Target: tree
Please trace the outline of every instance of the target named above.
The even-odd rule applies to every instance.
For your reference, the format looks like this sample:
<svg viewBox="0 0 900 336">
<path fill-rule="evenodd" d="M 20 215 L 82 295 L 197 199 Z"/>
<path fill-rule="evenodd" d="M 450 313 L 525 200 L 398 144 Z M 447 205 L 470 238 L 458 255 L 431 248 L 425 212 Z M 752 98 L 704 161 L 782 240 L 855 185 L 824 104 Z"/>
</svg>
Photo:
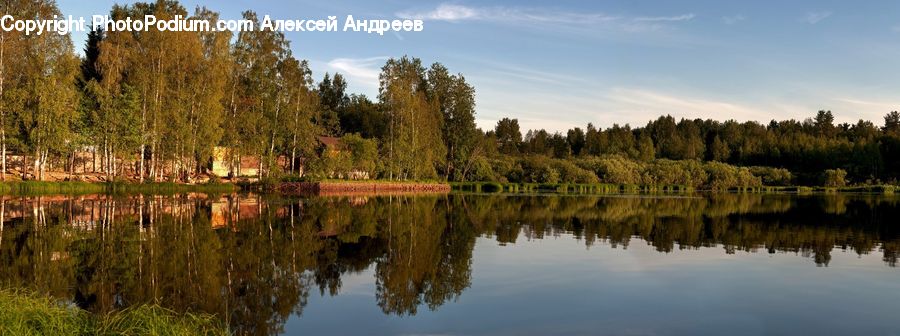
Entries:
<svg viewBox="0 0 900 336">
<path fill-rule="evenodd" d="M 370 100 L 365 95 L 357 94 L 351 94 L 343 113 L 340 116 L 340 123 L 342 131 L 346 133 L 357 133 L 366 138 L 375 138 L 382 139 L 386 137 L 388 128 L 386 114 L 383 110 L 383 106 Z"/>
<path fill-rule="evenodd" d="M 233 47 L 233 54 L 235 65 L 234 74 L 232 78 L 230 108 L 232 115 L 225 132 L 232 134 L 226 140 L 234 152 L 232 158 L 238 163 L 240 155 L 256 155 L 261 158 L 258 165 L 260 177 L 265 174 L 264 163 L 273 163 L 277 138 L 276 134 L 284 102 L 281 91 L 287 89 L 284 80 L 278 72 L 280 64 L 290 57 L 289 44 L 281 32 L 269 30 L 258 30 L 250 31 L 244 30 L 239 33 Z M 243 19 L 259 23 L 256 13 L 249 11 L 243 13 Z"/>
<path fill-rule="evenodd" d="M 504 154 L 516 154 L 519 150 L 519 145 L 522 141 L 522 135 L 520 131 L 518 120 L 516 119 L 502 118 L 504 119 L 499 120 L 495 128 L 495 132 L 499 145 L 500 152 Z"/>
<path fill-rule="evenodd" d="M 429 69 L 427 74 L 429 99 L 437 105 L 442 117 L 441 123 L 442 137 L 447 149 L 446 165 L 444 171 L 444 175 L 447 179 L 458 180 L 464 179 L 461 169 L 468 161 L 476 144 L 477 134 L 475 123 L 475 92 L 473 87 L 467 83 L 462 75 L 451 75 L 447 69 L 439 63 L 435 63 Z"/>
<path fill-rule="evenodd" d="M 10 71 L 6 69 L 23 69 L 25 60 L 22 53 L 25 49 L 26 38 L 22 32 L 14 30 L 10 31 L 0 30 L 0 180 L 6 180 L 7 162 L 6 157 L 9 132 L 12 128 L 12 110 L 18 107 L 19 99 L 16 95 L 16 89 L 24 79 L 22 71 Z M 17 14 L 25 10 L 31 1 L 4 1 L 0 6 L 0 11 L 5 15 Z"/>
<path fill-rule="evenodd" d="M 22 42 L 21 50 L 24 63 L 16 70 L 23 74 L 15 90 L 17 113 L 16 118 L 23 147 L 34 155 L 34 176 L 42 181 L 50 153 L 66 152 L 65 147 L 72 138 L 72 124 L 75 119 L 75 111 L 77 104 L 77 92 L 75 88 L 75 80 L 78 68 L 78 61 L 73 51 L 69 35 L 48 34 L 26 36 Z M 19 14 L 23 17 L 31 17 L 39 19 L 49 19 L 62 15 L 54 3 L 42 3 L 22 5 Z M 24 176 L 27 169 L 23 169 Z"/>
<path fill-rule="evenodd" d="M 320 104 L 320 109 L 316 115 L 316 124 L 324 134 L 335 136 L 339 135 L 344 131 L 340 122 L 342 115 L 347 112 L 345 107 L 349 99 L 345 92 L 347 84 L 342 75 L 336 72 L 332 80 L 327 72 L 318 87 L 318 92 Z"/>
<path fill-rule="evenodd" d="M 645 162 L 651 161 L 655 158 L 656 152 L 652 139 L 647 135 L 642 132 L 639 138 L 638 143 L 638 150 L 639 154 L 638 159 Z"/>
<path fill-rule="evenodd" d="M 285 84 L 285 89 L 281 92 L 285 107 L 285 119 L 283 124 L 286 137 L 285 141 L 288 145 L 290 150 L 290 172 L 294 173 L 298 168 L 297 155 L 308 157 L 313 156 L 315 138 L 321 130 L 313 123 L 313 116 L 319 109 L 319 96 L 312 88 L 313 82 L 311 72 L 306 61 L 299 61 L 291 57 L 281 63 L 281 75 Z"/>
<path fill-rule="evenodd" d="M 818 135 L 824 137 L 829 138 L 834 136 L 835 134 L 834 117 L 831 111 L 819 110 L 814 120 L 814 126 Z"/>
<path fill-rule="evenodd" d="M 721 140 L 719 136 L 717 135 L 713 137 L 713 141 L 710 146 L 710 158 L 712 161 L 727 162 L 730 156 L 730 150 L 727 143 Z"/>
<path fill-rule="evenodd" d="M 578 156 L 582 154 L 582 151 L 585 146 L 585 133 L 580 127 L 576 127 L 567 131 L 566 140 L 569 145 L 572 155 Z"/>
<path fill-rule="evenodd" d="M 846 186 L 846 178 L 847 172 L 842 169 L 829 169 L 824 171 L 823 176 L 823 185 L 827 187 L 842 187 Z"/>
<path fill-rule="evenodd" d="M 587 130 L 585 136 L 585 146 L 584 151 L 591 155 L 598 155 L 602 152 L 601 136 L 600 132 L 593 124 L 589 123 L 586 128 Z M 650 140 L 652 144 L 652 139 L 650 139 Z"/>
<path fill-rule="evenodd" d="M 889 135 L 896 136 L 900 136 L 900 112 L 896 111 L 889 112 L 884 118 L 885 124 L 883 128 L 882 127 L 883 132 Z"/>
<path fill-rule="evenodd" d="M 386 149 L 388 158 L 388 174 L 391 179 L 409 179 L 432 178 L 437 176 L 436 167 L 442 166 L 446 157 L 446 148 L 441 139 L 441 116 L 438 104 L 428 99 L 427 92 L 428 85 L 424 68 L 421 64 L 421 59 L 405 57 L 398 59 L 389 59 L 382 69 L 380 80 L 379 97 L 388 112 L 389 126 L 388 145 Z"/>
</svg>

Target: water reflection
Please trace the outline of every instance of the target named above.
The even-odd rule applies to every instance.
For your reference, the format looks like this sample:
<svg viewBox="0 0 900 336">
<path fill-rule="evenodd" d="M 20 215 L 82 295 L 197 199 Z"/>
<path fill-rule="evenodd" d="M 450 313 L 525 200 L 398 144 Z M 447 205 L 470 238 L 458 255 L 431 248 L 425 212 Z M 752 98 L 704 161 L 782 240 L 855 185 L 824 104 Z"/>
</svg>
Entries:
<svg viewBox="0 0 900 336">
<path fill-rule="evenodd" d="M 76 196 L 4 197 L 0 203 L 0 285 L 29 288 L 73 301 L 92 312 L 106 312 L 139 303 L 154 302 L 176 310 L 211 312 L 225 319 L 239 335 L 279 334 L 291 315 L 301 316 L 310 294 L 338 295 L 344 276 L 374 270 L 376 303 L 385 314 L 407 316 L 457 300 L 471 284 L 475 238 L 487 237 L 502 245 L 570 234 L 587 247 L 601 243 L 624 249 L 637 240 L 665 253 L 680 249 L 716 248 L 730 254 L 739 251 L 776 253 L 791 252 L 810 257 L 817 265 L 828 266 L 834 249 L 850 250 L 859 254 L 880 253 L 887 266 L 895 267 L 900 246 L 900 226 L 890 219 L 900 218 L 897 197 L 853 195 L 803 196 L 781 195 L 722 195 L 695 197 L 615 197 L 483 196 L 471 195 L 292 198 L 241 194 L 218 196 L 188 194 L 182 195 L 119 197 L 100 195 Z"/>
</svg>

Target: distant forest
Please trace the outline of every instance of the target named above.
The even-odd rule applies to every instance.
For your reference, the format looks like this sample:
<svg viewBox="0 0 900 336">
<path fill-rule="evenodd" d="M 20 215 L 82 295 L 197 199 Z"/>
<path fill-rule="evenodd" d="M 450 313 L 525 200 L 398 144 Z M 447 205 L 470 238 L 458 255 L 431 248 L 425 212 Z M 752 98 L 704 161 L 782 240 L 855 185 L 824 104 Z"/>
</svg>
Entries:
<svg viewBox="0 0 900 336">
<path fill-rule="evenodd" d="M 643 185 L 679 185 L 710 189 L 767 185 L 797 185 L 896 184 L 900 175 L 900 113 L 887 113 L 883 128 L 863 119 L 854 124 L 836 124 L 831 111 L 821 111 L 804 121 L 739 122 L 661 117 L 642 127 L 594 125 L 552 133 L 545 130 L 521 130 L 516 119 L 504 118 L 490 131 L 475 126 L 475 91 L 462 74 L 455 74 L 441 64 L 424 65 L 419 59 L 405 56 L 388 60 L 382 68 L 378 98 L 348 93 L 346 80 L 338 73 L 315 80 L 306 60 L 297 59 L 283 33 L 270 31 L 218 32 L 162 32 L 151 30 L 143 32 L 89 32 L 82 57 L 75 54 L 69 35 L 48 34 L 36 35 L 0 31 L 0 171 L 5 180 L 12 165 L 6 158 L 11 153 L 21 157 L 15 168 L 22 178 L 43 179 L 45 170 L 55 168 L 75 173 L 77 153 L 88 151 L 102 163 L 90 169 L 111 179 L 188 181 L 208 173 L 216 147 L 227 149 L 226 160 L 236 166 L 246 157 L 258 157 L 260 177 L 321 179 L 351 176 L 350 171 L 364 171 L 379 179 L 561 183 L 605 183 Z M 112 7 L 110 14 L 114 20 L 151 14 L 162 20 L 180 15 L 193 19 L 217 20 L 219 14 L 201 6 L 191 14 L 175 0 Z M 2 12 L 16 17 L 49 18 L 62 14 L 52 0 L 15 0 L 2 3 Z M 323 150 L 317 136 L 339 137 L 341 146 L 337 151 Z M 246 11 L 242 18 L 258 22 L 257 14 Z"/>
</svg>

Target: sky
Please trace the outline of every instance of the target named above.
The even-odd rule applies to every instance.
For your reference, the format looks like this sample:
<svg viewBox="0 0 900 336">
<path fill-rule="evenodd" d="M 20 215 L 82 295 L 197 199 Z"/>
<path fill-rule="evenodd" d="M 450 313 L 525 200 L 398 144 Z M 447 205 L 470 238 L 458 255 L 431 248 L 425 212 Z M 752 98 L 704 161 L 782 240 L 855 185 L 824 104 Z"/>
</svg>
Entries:
<svg viewBox="0 0 900 336">
<path fill-rule="evenodd" d="M 838 123 L 867 119 L 881 126 L 885 114 L 900 107 L 900 1 L 643 1 L 421 1 L 409 0 L 369 1 L 207 1 L 187 0 L 180 2 L 191 11 L 198 5 L 217 11 L 225 18 L 237 19 L 245 9 L 277 19 L 321 19 L 337 15 L 339 31 L 347 14 L 362 19 L 424 19 L 424 31 L 375 34 L 360 32 L 286 32 L 295 58 L 308 59 L 317 81 L 326 73 L 341 73 L 349 79 L 349 91 L 377 99 L 379 69 L 388 58 L 407 55 L 421 58 L 426 65 L 439 61 L 455 73 L 461 73 L 476 90 L 476 121 L 480 128 L 491 129 L 503 117 L 518 118 L 522 128 L 561 131 L 591 123 L 604 129 L 614 124 L 640 126 L 661 115 L 688 118 L 768 122 L 773 119 L 806 119 L 820 110 L 832 110 Z M 108 13 L 113 3 L 128 4 L 132 1 L 60 0 L 59 5 L 64 14 L 85 17 Z M 84 33 L 72 35 L 77 50 L 83 48 Z"/>
</svg>

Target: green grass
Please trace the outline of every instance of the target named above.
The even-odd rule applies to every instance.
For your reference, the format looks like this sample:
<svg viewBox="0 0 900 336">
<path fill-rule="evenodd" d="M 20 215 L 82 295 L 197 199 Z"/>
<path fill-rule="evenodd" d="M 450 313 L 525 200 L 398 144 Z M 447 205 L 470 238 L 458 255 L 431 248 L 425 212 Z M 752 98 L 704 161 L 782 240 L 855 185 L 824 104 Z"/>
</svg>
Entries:
<svg viewBox="0 0 900 336">
<path fill-rule="evenodd" d="M 45 296 L 41 296 L 21 290 L 0 290 L 0 335 L 173 335 L 230 335 L 227 327 L 211 315 L 183 314 L 179 315 L 170 310 L 153 305 L 144 305 L 104 315 L 96 315 Z"/>
<path fill-rule="evenodd" d="M 108 182 L 102 183 L 80 182 L 74 181 L 56 182 L 34 181 L 17 181 L 15 182 L 0 182 L 0 194 L 27 195 L 56 194 L 80 194 L 103 193 L 167 193 L 190 192 L 230 192 L 237 189 L 234 184 L 220 183 L 212 183 L 191 185 L 166 182 L 151 183 Z"/>
</svg>

